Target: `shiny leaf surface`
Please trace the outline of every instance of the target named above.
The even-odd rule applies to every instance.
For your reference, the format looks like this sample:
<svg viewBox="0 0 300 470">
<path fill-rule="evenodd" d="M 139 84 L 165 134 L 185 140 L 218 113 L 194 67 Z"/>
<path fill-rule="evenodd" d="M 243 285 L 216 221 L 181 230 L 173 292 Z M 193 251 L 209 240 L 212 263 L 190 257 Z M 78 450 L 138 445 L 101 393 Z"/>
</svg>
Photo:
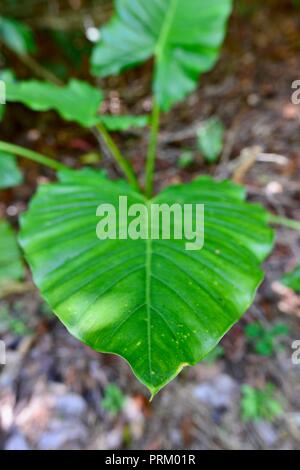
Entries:
<svg viewBox="0 0 300 470">
<path fill-rule="evenodd" d="M 16 236 L 13 230 L 10 226 L 6 221 L 0 220 L 0 291 L 8 282 L 21 279 L 24 275 L 24 271 L 21 259 L 21 255 L 20 250 L 18 246 Z"/>
<path fill-rule="evenodd" d="M 23 180 L 23 176 L 17 165 L 16 158 L 9 154 L 0 151 L 0 189 L 4 189 L 15 186 L 20 185 Z"/>
<path fill-rule="evenodd" d="M 267 225 L 267 213 L 261 206 L 246 204 L 243 189 L 228 182 L 217 183 L 208 177 L 202 177 L 189 184 L 169 187 L 148 202 L 125 183 L 108 181 L 103 175 L 91 170 L 60 172 L 60 183 L 41 186 L 31 202 L 29 210 L 22 218 L 21 243 L 33 272 L 35 282 L 55 313 L 74 336 L 98 351 L 118 354 L 128 361 L 137 377 L 154 394 L 178 374 L 184 366 L 196 364 L 214 348 L 222 337 L 252 303 L 257 288 L 264 277 L 260 265 L 272 248 L 273 232 Z M 172 233 L 170 240 L 112 239 L 100 241 L 96 236 L 96 227 L 100 219 L 95 214 L 100 203 L 113 204 L 119 218 L 119 196 L 127 196 L 129 205 L 139 203 L 149 208 L 153 204 L 205 204 L 205 241 L 203 250 L 187 251 L 185 246 L 186 240 L 177 240 Z"/>
<path fill-rule="evenodd" d="M 210 70 L 217 60 L 219 52 L 225 33 L 227 19 L 231 11 L 232 0 L 116 0 L 116 13 L 110 21 L 101 31 L 101 39 L 94 49 L 91 60 L 93 73 L 102 76 L 112 75 L 143 62 L 151 57 L 155 58 L 154 90 L 158 103 L 163 110 L 168 110 L 175 103 L 181 100 L 196 87 L 199 75 Z"/>
</svg>

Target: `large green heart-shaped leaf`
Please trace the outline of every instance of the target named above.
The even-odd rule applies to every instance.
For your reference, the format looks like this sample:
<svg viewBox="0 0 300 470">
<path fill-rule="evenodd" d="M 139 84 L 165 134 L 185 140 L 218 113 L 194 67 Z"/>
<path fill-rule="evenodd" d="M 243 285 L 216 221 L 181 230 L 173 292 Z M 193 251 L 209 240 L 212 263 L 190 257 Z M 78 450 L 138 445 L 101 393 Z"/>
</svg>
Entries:
<svg viewBox="0 0 300 470">
<path fill-rule="evenodd" d="M 117 74 L 121 71 L 144 61 L 154 56 L 156 62 L 154 88 L 158 103 L 163 110 L 168 110 L 173 104 L 182 99 L 195 88 L 199 75 L 210 70 L 217 60 L 220 48 L 225 34 L 226 22 L 232 7 L 232 0 L 116 0 L 116 13 L 109 23 L 101 31 L 101 39 L 94 49 L 91 60 L 93 73 L 102 76 Z"/>
<path fill-rule="evenodd" d="M 35 282 L 55 313 L 73 335 L 98 351 L 119 354 L 128 361 L 136 375 L 154 394 L 179 373 L 183 366 L 196 364 L 213 349 L 224 334 L 241 316 L 252 302 L 257 288 L 263 277 L 260 264 L 272 249 L 273 232 L 267 225 L 267 213 L 262 207 L 245 203 L 243 189 L 228 182 L 217 183 L 208 177 L 202 177 L 189 184 L 169 187 L 149 202 L 123 182 L 112 182 L 91 169 L 78 172 L 66 171 L 60 173 L 60 183 L 40 186 L 21 222 L 22 229 L 20 241 L 33 272 Z M 119 196 L 127 196 L 129 205 L 141 202 L 149 208 L 152 204 L 205 204 L 205 247 L 198 251 L 185 251 L 185 240 L 150 240 L 119 239 L 100 241 L 96 236 L 96 227 L 99 220 L 95 211 L 102 202 L 112 204 L 118 213 Z"/>
<path fill-rule="evenodd" d="M 0 151 L 0 190 L 15 186 L 21 184 L 23 180 L 23 176 L 17 165 L 16 158 L 13 156 L 4 152 Z"/>
</svg>

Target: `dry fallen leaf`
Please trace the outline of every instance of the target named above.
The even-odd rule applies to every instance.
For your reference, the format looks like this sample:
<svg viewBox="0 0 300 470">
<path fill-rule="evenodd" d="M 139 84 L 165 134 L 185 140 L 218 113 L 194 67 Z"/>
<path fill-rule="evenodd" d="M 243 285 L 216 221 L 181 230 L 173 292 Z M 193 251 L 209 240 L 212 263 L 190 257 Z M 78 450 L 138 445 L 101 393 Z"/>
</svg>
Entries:
<svg viewBox="0 0 300 470">
<path fill-rule="evenodd" d="M 287 314 L 294 315 L 300 317 L 300 295 L 296 294 L 292 289 L 290 289 L 277 281 L 277 282 L 272 283 L 272 289 L 275 293 L 279 295 L 281 299 L 278 304 L 279 309 L 283 312 Z"/>
</svg>

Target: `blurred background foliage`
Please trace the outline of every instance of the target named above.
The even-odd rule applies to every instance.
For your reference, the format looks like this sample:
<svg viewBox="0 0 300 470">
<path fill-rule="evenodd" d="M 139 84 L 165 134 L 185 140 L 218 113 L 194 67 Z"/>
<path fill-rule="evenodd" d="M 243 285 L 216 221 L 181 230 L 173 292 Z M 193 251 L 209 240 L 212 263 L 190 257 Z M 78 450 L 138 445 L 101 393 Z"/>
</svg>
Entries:
<svg viewBox="0 0 300 470">
<path fill-rule="evenodd" d="M 300 338 L 299 261 L 299 236 L 284 230 L 279 231 L 276 249 L 267 265 L 267 280 L 260 290 L 256 301 L 244 318 L 203 363 L 184 373 L 150 404 L 142 389 L 132 378 L 128 366 L 114 356 L 100 356 L 70 337 L 41 300 L 21 259 L 13 229 L 3 220 L 0 227 L 0 335 L 8 346 L 8 364 L 0 370 L 0 444 L 2 448 L 64 449 L 69 448 L 196 448 L 223 449 L 300 448 L 300 367 L 291 363 L 291 343 Z M 292 106 L 290 100 L 291 81 L 300 78 L 300 1 L 294 0 L 236 0 L 228 37 L 217 69 L 201 79 L 200 87 L 185 107 L 180 105 L 164 120 L 157 175 L 158 186 L 190 180 L 194 175 L 205 172 L 221 178 L 231 177 L 248 188 L 251 199 L 296 219 L 299 218 L 300 170 L 299 107 Z M 57 84 L 66 83 L 71 76 L 107 90 L 101 111 L 115 115 L 134 111 L 138 114 L 149 113 L 150 64 L 121 76 L 98 80 L 90 76 L 89 58 L 93 45 L 99 38 L 99 27 L 111 16 L 113 6 L 111 0 L 2 0 L 0 6 L 0 76 L 46 80 Z M 115 178 L 117 170 L 100 149 L 96 138 L 74 124 L 64 123 L 52 112 L 35 114 L 18 103 L 0 108 L 2 120 L 0 127 L 1 139 L 32 147 L 51 156 L 56 156 L 75 167 L 85 164 L 103 168 Z M 23 211 L 38 182 L 47 182 L 53 179 L 53 172 L 25 162 L 18 167 L 13 157 L 0 160 L 0 216 L 17 229 L 17 216 Z M 141 167 L 140 156 L 147 140 L 147 130 L 139 129 L 127 133 L 121 142 L 133 160 L 137 169 Z M 138 145 L 136 137 L 142 137 L 143 143 Z"/>
</svg>

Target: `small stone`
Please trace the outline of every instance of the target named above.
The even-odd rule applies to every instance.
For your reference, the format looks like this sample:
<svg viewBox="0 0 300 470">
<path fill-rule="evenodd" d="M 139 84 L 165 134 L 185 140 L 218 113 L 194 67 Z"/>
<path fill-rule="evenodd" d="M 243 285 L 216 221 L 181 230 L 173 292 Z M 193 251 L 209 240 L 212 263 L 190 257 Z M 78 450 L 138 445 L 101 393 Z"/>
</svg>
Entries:
<svg viewBox="0 0 300 470">
<path fill-rule="evenodd" d="M 253 107 L 257 106 L 260 102 L 260 96 L 254 93 L 251 93 L 247 98 L 247 102 L 249 106 Z"/>
<path fill-rule="evenodd" d="M 68 394 L 66 395 L 58 396 L 55 403 L 57 411 L 65 415 L 71 416 L 75 416 L 79 417 L 84 415 L 87 409 L 87 405 L 84 399 L 80 395 L 72 394 Z"/>
<path fill-rule="evenodd" d="M 85 443 L 88 438 L 88 433 L 86 427 L 79 423 L 74 422 L 66 423 L 56 422 L 58 423 L 52 423 L 51 429 L 45 432 L 41 437 L 38 444 L 38 449 L 43 450 L 59 450 L 63 448 L 68 445 L 71 447 L 77 448 L 79 443 Z"/>
<path fill-rule="evenodd" d="M 206 404 L 212 406 L 216 408 L 227 408 L 233 403 L 234 399 L 235 392 L 237 391 L 237 384 L 230 376 L 225 374 L 221 374 L 221 375 L 217 377 L 210 381 L 204 383 L 195 387 L 193 394 L 195 395 L 193 396 Z"/>
<path fill-rule="evenodd" d="M 256 431 L 260 437 L 268 447 L 274 445 L 278 438 L 277 434 L 271 424 L 265 421 L 260 421 L 262 422 L 255 423 L 255 427 Z"/>
<path fill-rule="evenodd" d="M 19 433 L 15 433 L 6 441 L 5 446 L 5 450 L 15 451 L 25 451 L 30 450 L 30 448 L 26 440 L 23 435 Z"/>
</svg>

